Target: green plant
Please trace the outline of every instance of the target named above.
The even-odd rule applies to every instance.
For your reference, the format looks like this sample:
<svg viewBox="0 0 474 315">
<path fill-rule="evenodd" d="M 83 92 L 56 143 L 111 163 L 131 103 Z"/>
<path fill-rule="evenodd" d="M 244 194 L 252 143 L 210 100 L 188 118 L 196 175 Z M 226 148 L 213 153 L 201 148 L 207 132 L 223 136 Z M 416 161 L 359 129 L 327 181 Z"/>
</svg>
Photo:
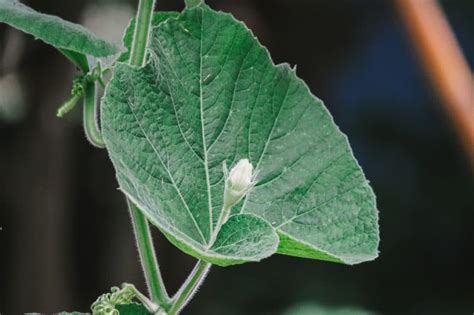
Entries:
<svg viewBox="0 0 474 315">
<path fill-rule="evenodd" d="M 92 305 L 95 314 L 131 313 L 143 311 L 170 315 L 179 313 L 199 286 L 212 265 L 224 266 L 259 261 L 276 253 L 348 264 L 355 264 L 376 258 L 379 239 L 375 197 L 344 136 L 321 101 L 313 96 L 306 85 L 287 64 L 274 65 L 268 52 L 245 26 L 229 14 L 212 10 L 200 0 L 187 0 L 184 12 L 153 12 L 154 0 L 140 0 L 137 15 L 125 32 L 123 49 L 98 38 L 82 27 L 51 16 L 39 13 L 13 0 L 0 0 L 0 20 L 33 35 L 58 49 L 83 72 L 74 82 L 71 97 L 57 112 L 62 117 L 84 97 L 84 126 L 88 140 L 97 147 L 106 148 L 113 163 L 121 191 L 127 196 L 140 257 L 151 297 L 144 296 L 129 283 L 102 296 Z M 170 298 L 162 280 L 152 242 L 148 222 L 157 227 L 175 247 L 198 259 L 196 266 L 176 294 Z M 106 89 L 100 104 L 96 102 L 95 88 L 98 83 Z M 99 58 L 116 55 L 115 62 L 105 68 Z M 113 72 L 112 79 L 105 84 L 103 74 Z M 130 304 L 136 298 L 142 305 Z"/>
</svg>

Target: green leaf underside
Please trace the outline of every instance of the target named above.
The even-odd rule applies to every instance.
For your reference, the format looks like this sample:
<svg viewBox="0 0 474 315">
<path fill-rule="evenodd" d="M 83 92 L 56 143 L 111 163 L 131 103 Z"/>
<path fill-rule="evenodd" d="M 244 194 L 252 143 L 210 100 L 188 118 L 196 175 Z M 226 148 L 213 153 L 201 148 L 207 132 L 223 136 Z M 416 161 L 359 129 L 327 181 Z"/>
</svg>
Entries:
<svg viewBox="0 0 474 315">
<path fill-rule="evenodd" d="M 76 52 L 69 50 L 63 49 L 59 49 L 68 59 L 86 74 L 89 70 L 89 64 L 87 58 L 87 56 L 81 53 Z"/>
<path fill-rule="evenodd" d="M 39 13 L 31 8 L 15 0 L 0 0 L 0 21 L 31 35 L 59 49 L 63 49 L 97 57 L 105 57 L 119 52 L 119 49 L 114 45 L 100 38 L 85 28 L 80 25 L 66 21 L 56 16 Z"/>
<path fill-rule="evenodd" d="M 135 26 L 136 19 L 134 17 L 130 22 L 125 31 L 123 38 L 123 44 L 126 49 L 119 57 L 117 60 L 119 62 L 126 62 L 129 60 Z M 152 19 L 151 23 L 153 27 L 158 25 L 162 22 L 166 21 L 169 17 L 177 17 L 179 14 L 179 12 L 169 11 L 160 11 L 154 13 Z"/>
<path fill-rule="evenodd" d="M 176 18 L 169 18 L 153 29 L 150 45 L 150 57 L 146 67 L 138 69 L 119 63 L 104 97 L 102 116 L 104 138 L 116 171 L 121 190 L 139 206 L 151 221 L 162 230 L 173 243 L 187 253 L 218 265 L 226 265 L 248 261 L 257 261 L 268 256 L 275 250 L 278 239 L 269 224 L 280 234 L 278 253 L 351 264 L 373 259 L 377 256 L 378 228 L 375 197 L 352 153 L 346 138 L 339 130 L 321 101 L 312 95 L 307 87 L 286 64 L 275 66 L 265 48 L 261 46 L 248 29 L 230 15 L 200 5 L 185 10 Z M 230 219 L 220 232 L 214 245 L 221 244 L 228 236 L 231 243 L 218 253 L 210 240 L 222 207 L 224 185 L 222 163 L 232 166 L 241 158 L 249 158 L 258 172 L 257 185 L 232 213 L 251 214 L 252 219 Z M 249 230 L 257 236 L 248 236 Z"/>
</svg>

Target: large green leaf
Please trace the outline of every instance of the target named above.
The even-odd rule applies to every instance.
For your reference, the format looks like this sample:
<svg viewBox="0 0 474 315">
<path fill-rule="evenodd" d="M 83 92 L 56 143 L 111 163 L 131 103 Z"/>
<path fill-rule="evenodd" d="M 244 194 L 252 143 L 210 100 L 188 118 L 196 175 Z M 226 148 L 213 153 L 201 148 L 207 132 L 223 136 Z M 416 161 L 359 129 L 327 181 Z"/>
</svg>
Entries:
<svg viewBox="0 0 474 315">
<path fill-rule="evenodd" d="M 135 202 L 155 225 L 176 245 L 188 253 L 216 264 L 225 265 L 264 258 L 274 252 L 276 239 L 268 223 L 280 234 L 278 253 L 352 264 L 375 258 L 377 254 L 378 236 L 377 214 L 374 195 L 352 153 L 346 138 L 339 130 L 321 101 L 312 95 L 304 83 L 288 65 L 274 65 L 266 49 L 262 47 L 247 28 L 228 14 L 213 11 L 203 4 L 185 10 L 176 18 L 170 18 L 153 29 L 149 62 L 141 69 L 122 64 L 118 65 L 104 97 L 102 116 L 104 138 L 116 171 L 121 190 Z M 240 158 L 248 158 L 258 170 L 257 186 L 234 211 L 234 215 L 221 230 L 215 244 L 209 243 L 222 207 L 224 185 L 222 164 L 234 165 Z"/>
<path fill-rule="evenodd" d="M 47 43 L 57 48 L 93 56 L 98 57 L 104 57 L 118 53 L 119 49 L 114 45 L 100 38 L 85 28 L 80 25 L 69 22 L 55 16 L 40 13 L 25 5 L 15 0 L 0 0 L 0 22 L 6 23 Z"/>
</svg>

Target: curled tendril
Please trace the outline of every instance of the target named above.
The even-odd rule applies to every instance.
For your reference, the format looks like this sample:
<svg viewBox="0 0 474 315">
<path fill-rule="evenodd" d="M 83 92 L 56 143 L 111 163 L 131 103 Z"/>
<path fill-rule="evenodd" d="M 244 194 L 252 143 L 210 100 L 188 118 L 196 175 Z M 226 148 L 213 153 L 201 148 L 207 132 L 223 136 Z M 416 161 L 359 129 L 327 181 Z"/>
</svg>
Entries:
<svg viewBox="0 0 474 315">
<path fill-rule="evenodd" d="M 115 307 L 116 305 L 125 304 L 130 304 L 135 297 L 136 293 L 132 286 L 125 286 L 121 289 L 117 287 L 112 287 L 110 293 L 106 293 L 102 295 L 92 304 L 91 308 L 93 315 L 119 315 L 119 311 Z"/>
</svg>

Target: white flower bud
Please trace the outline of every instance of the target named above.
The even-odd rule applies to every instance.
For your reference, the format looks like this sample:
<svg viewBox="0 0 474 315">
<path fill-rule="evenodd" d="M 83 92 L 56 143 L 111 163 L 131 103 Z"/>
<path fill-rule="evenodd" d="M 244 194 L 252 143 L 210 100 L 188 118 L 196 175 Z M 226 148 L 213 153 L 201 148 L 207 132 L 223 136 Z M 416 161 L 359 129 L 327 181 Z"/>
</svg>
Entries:
<svg viewBox="0 0 474 315">
<path fill-rule="evenodd" d="M 229 184 L 231 189 L 237 192 L 243 191 L 251 185 L 252 181 L 252 177 L 253 167 L 251 163 L 250 163 L 248 159 L 241 159 L 231 170 L 228 179 Z"/>
<path fill-rule="evenodd" d="M 255 175 L 253 172 L 253 167 L 248 159 L 241 159 L 231 170 L 228 175 L 224 165 L 224 171 L 226 178 L 225 184 L 224 201 L 225 206 L 231 207 L 240 201 L 253 187 L 255 183 Z"/>
</svg>

